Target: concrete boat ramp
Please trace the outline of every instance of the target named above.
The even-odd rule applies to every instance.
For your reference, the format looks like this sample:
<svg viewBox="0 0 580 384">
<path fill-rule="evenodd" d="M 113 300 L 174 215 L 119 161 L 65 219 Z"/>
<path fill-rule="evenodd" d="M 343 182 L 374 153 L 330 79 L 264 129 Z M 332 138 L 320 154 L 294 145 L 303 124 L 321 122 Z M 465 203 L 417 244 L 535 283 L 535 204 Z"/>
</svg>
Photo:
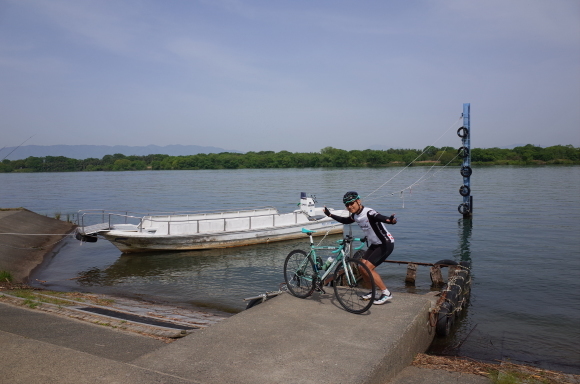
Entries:
<svg viewBox="0 0 580 384">
<path fill-rule="evenodd" d="M 435 333 L 428 323 L 428 312 L 435 300 L 434 296 L 397 293 L 391 303 L 373 307 L 363 315 L 350 314 L 343 310 L 330 293 L 302 300 L 287 294 L 283 294 L 207 328 L 198 330 L 169 344 L 153 339 L 38 311 L 0 303 L 0 360 L 2 364 L 2 378 L 11 383 L 163 383 L 374 383 L 418 383 L 417 375 L 392 381 L 399 372 L 409 365 L 416 353 L 426 351 Z"/>
<path fill-rule="evenodd" d="M 330 294 L 316 296 L 303 300 L 284 294 L 199 332 L 190 335 L 156 352 L 137 359 L 134 364 L 180 377 L 193 378 L 204 383 L 385 383 L 410 363 L 416 353 L 425 351 L 431 342 L 432 335 L 427 324 L 431 301 L 419 295 L 402 294 L 390 304 L 372 307 L 366 315 L 353 315 L 343 310 Z"/>
</svg>

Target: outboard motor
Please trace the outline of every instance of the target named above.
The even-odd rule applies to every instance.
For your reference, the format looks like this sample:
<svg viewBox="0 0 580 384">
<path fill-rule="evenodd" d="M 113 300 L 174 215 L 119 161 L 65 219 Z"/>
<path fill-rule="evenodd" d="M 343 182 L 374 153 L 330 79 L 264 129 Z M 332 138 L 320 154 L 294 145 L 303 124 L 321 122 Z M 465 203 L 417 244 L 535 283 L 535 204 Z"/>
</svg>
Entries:
<svg viewBox="0 0 580 384">
<path fill-rule="evenodd" d="M 316 216 L 315 209 L 315 202 L 313 197 L 307 197 L 306 193 L 305 192 L 301 192 L 300 199 L 300 211 L 304 211 L 307 215 L 312 216 Z"/>
<path fill-rule="evenodd" d="M 303 212 L 309 216 L 311 220 L 316 220 L 321 219 L 326 217 L 323 211 L 323 208 L 316 208 L 316 196 L 306 197 L 306 192 L 300 192 L 300 207 L 299 212 Z"/>
</svg>

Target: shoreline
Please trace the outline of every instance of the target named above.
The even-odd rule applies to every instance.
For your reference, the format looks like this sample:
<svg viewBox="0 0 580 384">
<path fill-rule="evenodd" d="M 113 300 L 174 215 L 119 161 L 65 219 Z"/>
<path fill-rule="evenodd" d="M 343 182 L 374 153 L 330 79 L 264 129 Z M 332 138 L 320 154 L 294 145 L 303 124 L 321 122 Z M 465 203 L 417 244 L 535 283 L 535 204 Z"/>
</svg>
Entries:
<svg viewBox="0 0 580 384">
<path fill-rule="evenodd" d="M 71 234 L 76 226 L 71 223 L 58 220 L 43 216 L 23 208 L 12 208 L 8 209 L 2 208 L 0 212 L 0 263 L 0 270 L 9 272 L 14 282 L 21 283 L 27 283 L 32 271 L 39 266 L 52 251 L 58 248 L 58 244 Z"/>
<path fill-rule="evenodd" d="M 13 288 L 18 288 L 45 291 L 41 288 L 33 288 L 27 285 L 29 277 L 34 269 L 38 268 L 50 254 L 58 251 L 58 243 L 71 233 L 74 228 L 73 224 L 42 216 L 22 208 L 16 209 L 0 210 L 0 231 L 5 233 L 9 231 L 20 234 L 11 236 L 8 243 L 0 238 L 9 251 L 0 253 L 0 271 L 6 270 L 12 273 L 15 281 L 10 287 L 5 283 L 0 285 L 0 297 L 4 296 L 1 292 L 6 292 Z M 482 369 L 488 369 L 500 367 L 503 365 L 475 361 L 467 358 L 444 356 L 436 356 L 420 354 L 415 359 L 413 366 L 428 369 L 437 369 L 482 375 Z M 97 297 L 105 301 L 110 300 L 111 302 L 128 300 L 133 301 L 129 306 L 126 301 L 121 306 L 132 307 L 138 312 L 146 311 L 154 316 L 163 317 L 151 310 L 152 306 L 165 307 L 164 310 L 168 307 L 183 309 L 169 303 L 153 303 L 141 298 L 118 295 L 82 294 L 70 291 L 69 295 L 81 295 Z M 528 366 L 504 363 L 509 365 L 510 369 L 532 372 L 542 372 L 549 377 L 572 378 L 570 383 L 580 383 L 580 375 L 574 375 L 556 371 L 551 371 Z M 199 315 L 197 308 L 187 308 L 186 311 Z M 44 233 L 46 236 L 26 236 L 27 233 L 32 234 Z"/>
<path fill-rule="evenodd" d="M 191 168 L 167 169 L 154 169 L 150 167 L 143 169 L 105 169 L 83 170 L 63 170 L 41 171 L 22 169 L 10 171 L 4 171 L 0 170 L 0 174 L 33 173 L 75 173 L 98 172 L 136 172 L 159 171 L 194 171 L 247 170 L 269 170 L 273 167 L 258 168 L 250 167 L 226 168 L 201 168 L 197 167 Z M 580 166 L 580 161 L 570 161 L 562 159 L 551 161 L 533 160 L 529 162 L 502 160 L 492 162 L 480 161 L 473 161 L 470 166 L 483 167 L 503 166 L 524 167 L 547 167 L 551 166 L 562 167 L 569 167 Z M 283 167 L 274 169 L 364 169 L 405 167 L 405 162 L 393 162 L 388 164 L 376 165 L 344 166 L 322 166 L 300 167 Z M 417 161 L 412 164 L 413 167 L 437 167 L 460 166 L 460 164 L 444 164 L 439 161 Z"/>
</svg>

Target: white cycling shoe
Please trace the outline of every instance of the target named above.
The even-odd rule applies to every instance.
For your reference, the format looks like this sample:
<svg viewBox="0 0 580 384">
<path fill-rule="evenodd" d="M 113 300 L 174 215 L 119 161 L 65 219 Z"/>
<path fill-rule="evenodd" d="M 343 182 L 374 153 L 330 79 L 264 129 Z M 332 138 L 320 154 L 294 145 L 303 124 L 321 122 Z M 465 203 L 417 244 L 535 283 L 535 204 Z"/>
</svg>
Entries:
<svg viewBox="0 0 580 384">
<path fill-rule="evenodd" d="M 368 293 L 368 294 L 360 296 L 361 299 L 364 300 L 370 300 L 373 294 L 372 290 L 371 292 Z"/>
<path fill-rule="evenodd" d="M 379 298 L 374 300 L 373 304 L 376 305 L 380 305 L 384 304 L 388 301 L 392 299 L 392 294 L 387 295 L 385 294 L 381 294 L 383 295 Z"/>
</svg>

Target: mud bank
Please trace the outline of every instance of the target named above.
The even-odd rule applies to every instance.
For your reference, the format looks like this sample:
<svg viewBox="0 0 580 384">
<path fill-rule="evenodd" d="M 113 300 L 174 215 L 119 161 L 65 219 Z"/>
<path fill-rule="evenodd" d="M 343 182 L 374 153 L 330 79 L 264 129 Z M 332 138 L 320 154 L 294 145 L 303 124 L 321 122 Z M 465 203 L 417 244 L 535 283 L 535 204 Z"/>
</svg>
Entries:
<svg viewBox="0 0 580 384">
<path fill-rule="evenodd" d="M 60 241 L 75 228 L 74 224 L 46 217 L 22 208 L 14 209 L 0 209 L 0 271 L 6 271 L 10 272 L 15 283 L 27 283 L 30 273 L 43 261 L 44 257 L 57 247 Z"/>
</svg>

